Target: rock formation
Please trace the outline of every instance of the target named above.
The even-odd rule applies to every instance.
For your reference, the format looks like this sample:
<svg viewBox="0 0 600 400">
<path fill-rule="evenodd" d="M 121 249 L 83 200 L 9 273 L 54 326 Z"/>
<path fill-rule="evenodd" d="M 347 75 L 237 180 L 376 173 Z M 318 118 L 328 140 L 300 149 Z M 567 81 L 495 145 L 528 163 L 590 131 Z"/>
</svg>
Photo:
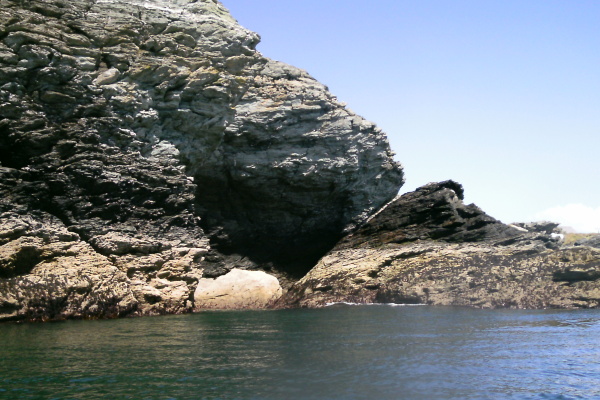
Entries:
<svg viewBox="0 0 600 400">
<path fill-rule="evenodd" d="M 597 235 L 591 235 L 585 238 L 580 239 L 574 242 L 575 247 L 576 246 L 588 246 L 598 248 L 600 248 L 600 235 L 596 234 Z"/>
<path fill-rule="evenodd" d="M 553 222 L 549 221 L 537 221 L 539 222 L 519 223 L 515 223 L 511 224 L 511 225 L 529 232 L 533 232 L 549 234 L 555 233 L 556 234 L 561 234 L 561 230 L 558 223 Z"/>
<path fill-rule="evenodd" d="M 391 157 L 386 137 L 378 128 L 342 107 L 328 92 L 326 87 L 316 81 L 303 71 L 276 61 L 268 61 L 249 87 L 237 106 L 234 120 L 224 131 L 222 143 L 208 159 L 192 167 L 199 187 L 198 201 L 205 227 L 214 239 L 214 243 L 221 252 L 242 252 L 262 262 L 273 260 L 302 275 L 341 238 L 341 232 L 362 221 L 394 196 L 403 177 Z"/>
<path fill-rule="evenodd" d="M 239 26 L 219 2 L 211 0 L 0 0 L 0 319 L 40 319 L 81 318 L 185 312 L 193 309 L 195 287 L 202 276 L 215 278 L 236 267 L 274 270 L 280 277 L 303 273 L 347 231 L 393 197 L 402 183 L 402 168 L 394 162 L 384 133 L 349 111 L 304 71 L 265 58 L 254 49 L 260 36 Z"/>
<path fill-rule="evenodd" d="M 0 320 L 44 320 L 180 313 L 209 308 L 267 307 L 277 300 L 278 305 L 320 306 L 334 301 L 427 303 L 484 307 L 600 307 L 600 251 L 592 241 L 569 247 L 556 241 L 556 224 L 505 225 L 462 201 L 462 187 L 453 181 L 431 184 L 401 197 L 371 216 L 395 196 L 403 181 L 402 167 L 394 161 L 386 137 L 377 127 L 352 113 L 306 72 L 264 57 L 255 49 L 260 36 L 241 27 L 217 0 L 0 0 Z M 303 276 L 332 246 L 337 246 Z"/>
<path fill-rule="evenodd" d="M 463 187 L 452 180 L 428 185 L 398 198 L 356 231 L 345 238 L 284 296 L 282 303 L 313 307 L 335 302 L 378 303 L 413 303 L 485 307 L 536 308 L 556 307 L 567 308 L 600 306 L 600 250 L 589 247 L 561 247 L 556 239 L 546 232 L 531 232 L 504 224 L 487 215 L 475 206 L 463 204 Z"/>
</svg>

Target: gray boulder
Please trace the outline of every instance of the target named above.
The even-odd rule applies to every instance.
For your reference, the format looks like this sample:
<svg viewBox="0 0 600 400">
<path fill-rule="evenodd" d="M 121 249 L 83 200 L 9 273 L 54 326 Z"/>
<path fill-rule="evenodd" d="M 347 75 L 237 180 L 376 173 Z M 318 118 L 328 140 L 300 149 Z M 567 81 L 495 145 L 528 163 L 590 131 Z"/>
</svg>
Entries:
<svg viewBox="0 0 600 400">
<path fill-rule="evenodd" d="M 511 224 L 520 228 L 524 229 L 529 232 L 534 232 L 550 234 L 554 233 L 557 234 L 563 233 L 559 227 L 559 223 L 548 221 L 536 221 L 538 222 L 518 223 Z"/>
</svg>

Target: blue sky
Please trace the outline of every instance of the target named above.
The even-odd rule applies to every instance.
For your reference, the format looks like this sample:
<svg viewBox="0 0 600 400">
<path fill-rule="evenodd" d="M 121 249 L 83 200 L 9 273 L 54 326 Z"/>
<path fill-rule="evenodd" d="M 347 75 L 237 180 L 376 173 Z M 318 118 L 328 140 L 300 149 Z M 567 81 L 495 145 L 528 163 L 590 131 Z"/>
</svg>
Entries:
<svg viewBox="0 0 600 400">
<path fill-rule="evenodd" d="M 260 34 L 262 38 L 258 48 L 265 56 L 303 68 L 324 84 L 352 110 L 381 127 L 387 134 L 397 159 L 404 165 L 407 181 L 401 192 L 409 191 L 428 182 L 453 179 L 465 185 L 466 202 L 473 202 L 489 214 L 505 222 L 553 219 L 582 231 L 600 232 L 600 1 L 590 0 L 379 0 L 372 2 L 352 0 L 221 0 L 241 25 Z"/>
</svg>

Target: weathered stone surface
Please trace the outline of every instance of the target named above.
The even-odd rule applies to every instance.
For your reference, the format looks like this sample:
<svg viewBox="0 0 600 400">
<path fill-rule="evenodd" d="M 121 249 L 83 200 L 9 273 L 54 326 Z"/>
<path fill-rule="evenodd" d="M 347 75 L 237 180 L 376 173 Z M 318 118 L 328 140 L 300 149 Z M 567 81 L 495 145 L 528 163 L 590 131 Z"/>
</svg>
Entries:
<svg viewBox="0 0 600 400">
<path fill-rule="evenodd" d="M 0 320 L 45 320 L 75 318 L 119 317 L 137 312 L 138 303 L 129 286 L 129 281 L 125 273 L 116 268 L 106 257 L 99 254 L 87 243 L 81 240 L 77 234 L 69 231 L 57 218 L 42 212 L 32 212 L 25 216 L 10 212 L 3 212 L 0 216 L 3 222 L 0 234 L 0 279 L 0 311 Z"/>
<path fill-rule="evenodd" d="M 193 309 L 193 291 L 206 269 L 206 276 L 217 276 L 236 267 L 274 269 L 283 277 L 306 270 L 344 231 L 394 196 L 402 182 L 402 168 L 392 160 L 387 140 L 377 128 L 351 113 L 305 72 L 267 59 L 255 50 L 260 36 L 239 26 L 219 2 L 210 0 L 50 0 L 0 0 L 0 216 L 1 245 L 6 247 L 0 266 L 0 278 L 18 289 L 20 281 L 40 281 L 39 271 L 54 264 L 58 281 L 92 263 L 95 269 L 114 268 L 125 291 L 115 297 L 134 299 L 114 312 L 98 303 L 77 314 L 74 300 L 42 318 L 185 312 Z M 60 267 L 42 257 L 47 244 L 18 223 L 32 216 L 40 225 L 35 232 L 54 232 L 59 224 L 66 234 L 53 237 L 56 243 L 77 243 L 84 251 Z M 103 273 L 86 272 L 95 287 L 106 287 Z M 26 296 L 14 297 L 18 318 L 31 318 L 23 312 Z"/>
<path fill-rule="evenodd" d="M 560 235 L 561 231 L 558 223 L 553 222 L 549 221 L 537 221 L 539 222 L 519 223 L 514 223 L 511 225 L 524 229 L 529 232 L 535 232 L 549 234 L 555 233 Z"/>
<path fill-rule="evenodd" d="M 553 237 L 545 233 L 528 233 L 503 224 L 485 214 L 475 206 L 462 204 L 462 187 L 453 181 L 429 185 L 400 197 L 358 230 L 344 239 L 286 294 L 280 303 L 312 307 L 334 302 L 381 303 L 414 303 L 484 307 L 537 308 L 558 307 L 563 308 L 600 307 L 600 250 L 589 247 L 561 247 Z"/>
<path fill-rule="evenodd" d="M 600 235 L 596 234 L 598 235 L 591 235 L 588 237 L 578 240 L 574 242 L 574 245 L 579 246 L 588 246 L 598 248 L 600 248 Z"/>
<path fill-rule="evenodd" d="M 237 105 L 235 119 L 225 130 L 222 143 L 204 163 L 195 167 L 196 182 L 209 182 L 205 189 L 198 192 L 205 227 L 214 234 L 216 245 L 223 250 L 243 248 L 244 252 L 260 260 L 272 258 L 289 267 L 296 265 L 300 273 L 305 272 L 341 237 L 340 233 L 360 222 L 392 198 L 402 181 L 402 172 L 392 158 L 386 137 L 380 129 L 349 111 L 330 94 L 325 86 L 316 81 L 304 71 L 276 61 L 269 61 L 257 76 L 252 79 L 248 90 Z"/>
<path fill-rule="evenodd" d="M 397 244 L 422 240 L 442 240 L 448 242 L 475 242 L 504 239 L 518 235 L 520 231 L 510 226 L 506 225 L 486 214 L 474 204 L 467 205 L 463 204 L 463 189 L 461 185 L 453 181 L 446 181 L 438 183 L 431 183 L 403 196 L 390 204 L 381 212 L 376 215 L 366 224 L 360 227 L 357 231 L 341 240 L 336 248 L 354 247 L 368 245 L 375 246 L 391 243 Z"/>
<path fill-rule="evenodd" d="M 229 272 L 215 279 L 203 278 L 199 282 L 194 295 L 195 305 L 196 312 L 207 309 L 262 309 L 271 306 L 279 299 L 282 294 L 282 289 L 277 279 L 273 276 L 261 271 L 250 271 L 238 269 L 234 269 Z"/>
</svg>

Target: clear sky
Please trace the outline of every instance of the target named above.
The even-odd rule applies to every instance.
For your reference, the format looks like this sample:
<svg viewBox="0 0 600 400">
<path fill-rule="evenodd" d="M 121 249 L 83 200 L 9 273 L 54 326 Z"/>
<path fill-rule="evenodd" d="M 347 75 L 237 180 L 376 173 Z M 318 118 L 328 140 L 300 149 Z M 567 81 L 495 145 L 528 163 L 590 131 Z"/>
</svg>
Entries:
<svg viewBox="0 0 600 400">
<path fill-rule="evenodd" d="M 266 56 L 305 69 L 355 112 L 380 126 L 387 134 L 397 159 L 404 165 L 407 181 L 401 192 L 409 191 L 428 182 L 453 179 L 463 184 L 467 203 L 473 202 L 489 214 L 505 222 L 551 219 L 582 231 L 600 232 L 600 0 L 380 0 L 221 0 L 241 25 L 260 34 L 263 39 L 257 48 Z"/>
</svg>

